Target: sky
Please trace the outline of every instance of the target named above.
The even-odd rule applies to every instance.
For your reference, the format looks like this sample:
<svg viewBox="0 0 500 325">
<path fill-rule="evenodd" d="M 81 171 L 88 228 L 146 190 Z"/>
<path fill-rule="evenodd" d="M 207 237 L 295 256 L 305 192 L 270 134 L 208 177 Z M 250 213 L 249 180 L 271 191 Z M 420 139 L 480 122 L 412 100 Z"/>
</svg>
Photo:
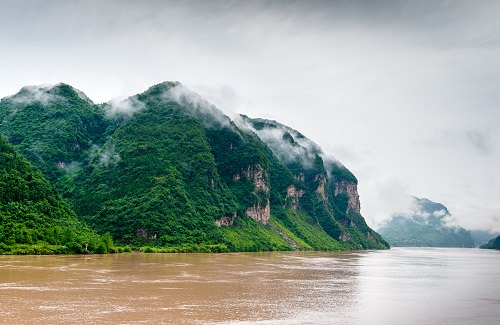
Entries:
<svg viewBox="0 0 500 325">
<path fill-rule="evenodd" d="M 164 81 L 178 81 L 209 100 L 229 115 L 241 113 L 251 116 L 274 119 L 300 131 L 349 168 L 358 178 L 362 213 L 370 226 L 376 227 L 396 212 L 407 208 L 410 196 L 424 197 L 445 205 L 461 226 L 470 229 L 500 229 L 500 109 L 500 1 L 396 1 L 390 0 L 368 1 L 112 1 L 0 0 L 0 97 L 12 95 L 25 85 L 67 83 L 81 90 L 97 103 L 142 92 L 152 85 Z"/>
</svg>

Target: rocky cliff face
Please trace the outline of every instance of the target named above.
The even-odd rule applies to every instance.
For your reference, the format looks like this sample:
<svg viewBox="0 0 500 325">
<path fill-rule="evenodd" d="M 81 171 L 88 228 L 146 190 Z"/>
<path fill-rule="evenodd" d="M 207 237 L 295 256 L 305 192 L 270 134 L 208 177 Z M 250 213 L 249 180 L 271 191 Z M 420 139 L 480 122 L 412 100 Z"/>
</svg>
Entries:
<svg viewBox="0 0 500 325">
<path fill-rule="evenodd" d="M 78 216 L 101 233 L 110 233 L 116 241 L 124 244 L 185 247 L 196 247 L 205 245 L 204 249 L 240 251 L 307 249 L 357 249 L 386 248 L 387 244 L 367 226 L 359 212 L 359 199 L 354 176 L 339 163 L 329 165 L 320 147 L 297 131 L 273 121 L 246 118 L 232 120 L 212 105 L 176 82 L 166 82 L 155 86 L 122 102 L 96 105 L 80 96 L 76 90 L 64 85 L 42 92 L 51 98 L 42 103 L 28 99 L 21 101 L 10 99 L 0 101 L 0 131 L 31 160 L 38 164 L 75 208 Z"/>
<path fill-rule="evenodd" d="M 246 168 L 241 170 L 241 172 L 233 175 L 232 178 L 235 181 L 239 181 L 242 177 L 247 180 L 253 182 L 254 189 L 253 190 L 253 194 L 258 200 L 258 202 L 248 207 L 244 213 L 262 224 L 268 224 L 270 217 L 270 203 L 269 196 L 270 186 L 268 181 L 269 177 L 267 172 L 259 163 L 254 166 L 249 166 Z"/>
<path fill-rule="evenodd" d="M 292 185 L 288 186 L 287 191 L 285 207 L 293 210 L 296 211 L 300 208 L 300 198 L 304 195 L 305 191 L 302 189 L 297 189 L 295 185 Z"/>
<path fill-rule="evenodd" d="M 269 223 L 270 215 L 270 203 L 268 198 L 263 206 L 261 202 L 260 202 L 255 205 L 248 207 L 245 213 L 252 218 L 260 223 L 265 225 Z"/>
<path fill-rule="evenodd" d="M 234 215 L 226 216 L 222 217 L 216 220 L 215 219 L 215 224 L 217 227 L 226 226 L 232 226 L 236 217 L 236 213 L 232 214 Z"/>
<path fill-rule="evenodd" d="M 357 184 L 353 182 L 342 180 L 343 181 L 338 181 L 334 183 L 334 197 L 342 194 L 346 194 L 348 198 L 348 203 L 347 207 L 346 214 L 351 210 L 357 213 L 360 213 L 360 202 L 359 195 L 357 191 Z"/>
<path fill-rule="evenodd" d="M 293 174 L 294 183 L 289 185 L 286 190 L 285 207 L 295 211 L 305 212 L 312 216 L 322 228 L 326 230 L 331 237 L 346 243 L 356 245 L 360 240 L 365 248 L 379 245 L 386 246 L 387 244 L 382 238 L 367 225 L 360 212 L 360 199 L 357 190 L 357 180 L 353 174 L 337 160 L 323 153 L 319 146 L 294 129 L 274 121 L 262 119 L 253 119 L 243 116 L 243 120 L 247 123 L 248 127 L 260 137 L 280 160 Z"/>
<path fill-rule="evenodd" d="M 321 175 L 317 175 L 315 178 L 315 181 L 319 182 L 319 184 L 316 190 L 316 192 L 322 200 L 324 202 L 328 202 L 328 198 L 326 190 L 326 180 L 325 176 Z"/>
</svg>

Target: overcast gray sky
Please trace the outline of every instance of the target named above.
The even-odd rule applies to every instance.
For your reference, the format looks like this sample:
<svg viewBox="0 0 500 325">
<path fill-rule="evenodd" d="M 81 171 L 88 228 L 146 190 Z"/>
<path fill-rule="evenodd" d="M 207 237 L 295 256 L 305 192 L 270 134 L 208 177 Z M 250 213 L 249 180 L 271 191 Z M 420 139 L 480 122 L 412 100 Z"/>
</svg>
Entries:
<svg viewBox="0 0 500 325">
<path fill-rule="evenodd" d="M 358 177 L 363 215 L 372 227 L 406 205 L 406 195 L 424 197 L 445 204 L 463 227 L 500 230 L 500 91 L 500 1 L 122 1 L 44 1 L 0 0 L 0 98 L 15 93 L 23 86 L 66 82 L 83 91 L 97 103 L 137 93 L 158 82 L 175 79 L 210 100 L 228 114 L 243 113 L 253 117 L 272 118 L 297 129 L 315 141 L 327 152 L 342 162 Z"/>
</svg>

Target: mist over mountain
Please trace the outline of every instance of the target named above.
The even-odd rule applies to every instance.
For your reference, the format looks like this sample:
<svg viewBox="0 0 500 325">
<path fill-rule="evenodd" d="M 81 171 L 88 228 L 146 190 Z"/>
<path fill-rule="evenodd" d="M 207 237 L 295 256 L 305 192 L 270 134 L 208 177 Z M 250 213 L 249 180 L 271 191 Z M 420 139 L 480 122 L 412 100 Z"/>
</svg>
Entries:
<svg viewBox="0 0 500 325">
<path fill-rule="evenodd" d="M 481 245 L 480 248 L 485 249 L 493 249 L 500 250 L 500 235 L 490 240 L 485 244 Z"/>
<path fill-rule="evenodd" d="M 482 230 L 470 230 L 471 235 L 474 240 L 475 245 L 479 247 L 489 242 L 491 239 L 496 237 L 500 235 L 500 233 L 492 231 Z"/>
<path fill-rule="evenodd" d="M 104 235 L 102 239 L 94 232 L 77 220 L 76 216 L 70 207 L 57 193 L 54 188 L 45 178 L 40 171 L 35 167 L 12 146 L 5 141 L 4 137 L 0 137 L 0 254 L 43 254 L 60 253 L 107 252 L 111 245 Z"/>
<path fill-rule="evenodd" d="M 68 85 L 25 87 L 18 93 L 0 100 L 0 133 L 42 172 L 69 204 L 79 220 L 101 234 L 110 233 L 115 242 L 125 245 L 149 245 L 177 251 L 242 251 L 311 249 L 322 250 L 386 248 L 388 244 L 367 225 L 361 214 L 357 180 L 351 172 L 335 159 L 324 154 L 319 146 L 299 132 L 277 122 L 241 116 L 232 120 L 203 98 L 177 82 L 163 82 L 131 97 L 96 105 L 82 92 Z"/>
<path fill-rule="evenodd" d="M 443 204 L 434 202 L 425 198 L 419 198 L 413 197 L 413 206 L 410 210 L 396 214 L 378 229 L 379 233 L 389 242 L 391 246 L 420 247 L 474 247 L 475 244 L 470 232 L 459 226 L 453 218 L 449 211 Z"/>
</svg>

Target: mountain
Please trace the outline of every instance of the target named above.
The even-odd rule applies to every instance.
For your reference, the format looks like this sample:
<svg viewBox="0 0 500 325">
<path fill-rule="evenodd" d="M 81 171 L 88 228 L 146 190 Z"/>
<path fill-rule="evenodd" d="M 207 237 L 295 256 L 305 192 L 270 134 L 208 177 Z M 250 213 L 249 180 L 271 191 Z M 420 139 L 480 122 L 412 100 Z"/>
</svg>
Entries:
<svg viewBox="0 0 500 325">
<path fill-rule="evenodd" d="M 480 230 L 470 230 L 471 235 L 474 241 L 476 247 L 479 247 L 483 245 L 488 243 L 491 239 L 496 237 L 500 235 L 500 233 L 492 231 Z"/>
<path fill-rule="evenodd" d="M 12 145 L 8 144 L 4 138 L 0 136 L 0 253 L 33 254 L 62 253 L 105 252 L 113 245 L 108 240 L 107 245 L 99 247 L 100 243 L 104 243 L 95 233 L 80 223 L 68 204 L 61 199 L 52 186 L 38 169 L 32 166 Z"/>
<path fill-rule="evenodd" d="M 480 246 L 480 248 L 485 249 L 493 249 L 500 250 L 500 236 L 496 236 L 498 237 L 492 239 L 485 244 Z"/>
<path fill-rule="evenodd" d="M 326 250 L 387 248 L 388 244 L 374 231 L 369 228 L 361 215 L 356 179 L 343 165 L 322 153 L 319 147 L 298 132 L 276 122 L 242 116 L 232 120 L 211 104 L 177 82 L 163 82 L 127 99 L 96 105 L 80 91 L 66 84 L 40 87 L 25 87 L 18 94 L 0 100 L 0 131 L 35 165 L 40 169 L 70 204 L 80 219 L 101 234 L 110 233 L 115 241 L 121 244 L 162 247 L 164 251 L 246 251 L 307 249 Z M 286 134 L 281 141 L 295 150 L 290 158 L 265 136 L 267 131 L 286 130 Z"/>
<path fill-rule="evenodd" d="M 101 138 L 106 127 L 102 108 L 94 104 L 80 91 L 68 85 L 62 83 L 54 86 L 30 86 L 24 87 L 15 95 L 2 99 L 0 103 L 0 133 L 8 136 L 9 142 L 17 147 L 34 165 L 40 169 L 49 180 L 53 181 L 66 174 L 69 169 L 75 168 L 78 163 L 84 159 L 90 146 Z"/>
<path fill-rule="evenodd" d="M 471 236 L 470 232 L 455 224 L 453 219 L 447 208 L 443 205 L 424 198 L 414 198 L 413 210 L 393 215 L 392 218 L 378 229 L 379 233 L 393 246 L 440 247 L 474 247 L 474 241 Z"/>
<path fill-rule="evenodd" d="M 260 119 L 252 119 L 242 115 L 243 121 L 249 129 L 255 133 L 272 151 L 279 160 L 292 174 L 294 181 L 286 187 L 285 206 L 294 211 L 302 210 L 314 218 L 331 237 L 348 241 L 353 239 L 365 246 L 367 239 L 379 242 L 385 242 L 378 234 L 369 228 L 360 212 L 360 202 L 357 187 L 358 182 L 355 176 L 339 162 L 332 157 L 325 155 L 319 146 L 296 130 L 275 121 Z"/>
</svg>

